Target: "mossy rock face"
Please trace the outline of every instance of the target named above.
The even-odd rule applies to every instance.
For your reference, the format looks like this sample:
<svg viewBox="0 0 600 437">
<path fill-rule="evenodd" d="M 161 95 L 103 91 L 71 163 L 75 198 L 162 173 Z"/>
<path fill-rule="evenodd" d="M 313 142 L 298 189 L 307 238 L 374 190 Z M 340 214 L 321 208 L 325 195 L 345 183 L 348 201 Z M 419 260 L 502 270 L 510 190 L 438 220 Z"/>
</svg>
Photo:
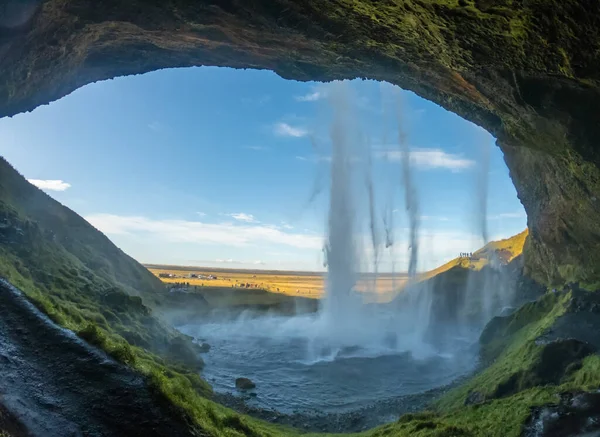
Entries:
<svg viewBox="0 0 600 437">
<path fill-rule="evenodd" d="M 560 402 L 556 405 L 540 407 L 535 408 L 524 430 L 524 435 L 528 437 L 557 437 L 578 435 L 581 436 L 590 436 L 597 435 L 600 430 L 600 393 L 587 393 L 577 392 L 575 393 L 564 393 L 561 397 Z"/>
<path fill-rule="evenodd" d="M 543 348 L 538 358 L 531 367 L 513 374 L 499 384 L 491 396 L 491 398 L 498 398 L 508 396 L 533 387 L 551 384 L 557 385 L 571 373 L 580 368 L 582 359 L 596 351 L 589 344 L 573 339 L 559 340 L 543 345 Z"/>
<path fill-rule="evenodd" d="M 486 367 L 462 388 L 457 390 L 446 400 L 455 406 L 459 402 L 468 405 L 511 396 L 538 386 L 571 387 L 588 387 L 600 384 L 597 369 L 600 346 L 600 299 L 598 293 L 574 289 L 568 289 L 564 291 L 549 292 L 536 301 L 527 303 L 514 313 L 505 317 L 496 317 L 487 325 L 480 337 L 480 353 L 482 362 Z"/>
<path fill-rule="evenodd" d="M 169 67 L 204 65 L 270 69 L 288 79 L 325 81 L 359 77 L 389 81 L 429 99 L 488 130 L 498 138 L 520 198 L 528 214 L 528 226 L 531 232 L 526 252 L 526 264 L 537 281 L 553 285 L 577 280 L 591 287 L 600 284 L 600 149 L 597 145 L 600 134 L 600 3 L 594 0 L 412 0 L 398 1 L 344 0 L 322 1 L 312 0 L 200 1 L 112 0 L 101 4 L 93 0 L 47 0 L 32 8 L 30 2 L 11 2 L 0 18 L 0 117 L 28 111 L 61 97 L 90 82 Z M 112 269 L 97 257 L 89 267 Z M 125 279 L 125 268 L 114 271 Z"/>
<path fill-rule="evenodd" d="M 189 367 L 195 369 L 200 370 L 204 367 L 204 363 L 202 359 L 199 355 L 202 351 L 200 347 L 192 342 L 188 339 L 181 336 L 172 339 L 167 350 L 167 354 L 170 359 L 176 362 L 180 362 Z"/>
</svg>

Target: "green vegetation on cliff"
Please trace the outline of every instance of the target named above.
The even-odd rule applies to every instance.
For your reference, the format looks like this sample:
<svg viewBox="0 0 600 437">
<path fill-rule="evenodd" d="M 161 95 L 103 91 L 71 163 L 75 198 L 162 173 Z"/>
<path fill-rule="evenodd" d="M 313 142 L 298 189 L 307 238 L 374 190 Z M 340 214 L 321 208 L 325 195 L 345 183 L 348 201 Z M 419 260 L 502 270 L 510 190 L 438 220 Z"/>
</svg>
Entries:
<svg viewBox="0 0 600 437">
<path fill-rule="evenodd" d="M 212 389 L 198 374 L 204 363 L 199 355 L 200 349 L 190 338 L 167 326 L 153 315 L 153 309 L 160 310 L 166 293 L 161 282 L 145 268 L 116 247 L 103 235 L 75 213 L 63 206 L 29 183 L 0 157 L 0 276 L 24 292 L 28 299 L 57 323 L 73 331 L 84 340 L 102 349 L 115 359 L 133 368 L 145 376 L 149 385 L 155 391 L 157 402 L 178 408 L 183 422 L 190 424 L 190 435 L 235 436 L 271 436 L 294 433 L 276 426 L 240 415 L 210 400 Z"/>
</svg>

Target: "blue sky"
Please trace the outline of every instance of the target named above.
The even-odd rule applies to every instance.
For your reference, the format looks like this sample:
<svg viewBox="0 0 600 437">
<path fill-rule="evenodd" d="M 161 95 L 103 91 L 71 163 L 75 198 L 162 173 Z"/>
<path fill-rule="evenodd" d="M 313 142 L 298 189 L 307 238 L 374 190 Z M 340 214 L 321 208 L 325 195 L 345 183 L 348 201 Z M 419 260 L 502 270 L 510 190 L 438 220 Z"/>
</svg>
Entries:
<svg viewBox="0 0 600 437">
<path fill-rule="evenodd" d="M 330 157 L 328 133 L 331 108 L 327 98 L 331 85 L 287 81 L 270 72 L 202 67 L 166 70 L 91 84 L 54 103 L 11 118 L 0 119 L 0 154 L 57 200 L 79 213 L 113 240 L 121 248 L 141 262 L 244 268 L 320 270 L 322 265 Z M 495 140 L 482 129 L 409 92 L 401 91 L 401 125 L 410 146 L 413 174 L 421 208 L 421 270 L 434 267 L 464 251 L 476 250 L 482 243 L 477 227 L 476 193 L 480 183 L 483 149 L 491 146 L 487 224 L 491 238 L 510 236 L 525 229 L 526 218 Z M 408 225 L 403 203 L 396 117 L 384 109 L 396 91 L 373 81 L 352 81 L 348 86 L 352 91 L 361 131 L 372 147 L 378 212 L 393 206 L 397 242 L 394 253 L 382 263 L 381 270 L 406 269 Z"/>
</svg>

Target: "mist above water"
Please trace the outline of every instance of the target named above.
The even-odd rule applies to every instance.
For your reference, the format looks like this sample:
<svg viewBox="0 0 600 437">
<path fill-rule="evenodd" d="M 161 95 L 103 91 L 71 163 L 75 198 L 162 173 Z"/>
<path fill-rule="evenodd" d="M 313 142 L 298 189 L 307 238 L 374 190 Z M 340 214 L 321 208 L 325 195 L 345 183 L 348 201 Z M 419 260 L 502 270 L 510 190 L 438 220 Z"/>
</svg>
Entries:
<svg viewBox="0 0 600 437">
<path fill-rule="evenodd" d="M 327 91 L 331 120 L 328 133 L 331 156 L 329 172 L 327 230 L 323 251 L 327 271 L 325 296 L 317 313 L 292 316 L 245 314 L 236 318 L 182 327 L 183 331 L 213 345 L 207 361 L 206 373 L 219 390 L 227 390 L 236 376 L 250 377 L 266 387 L 262 393 L 270 399 L 255 400 L 260 406 L 280 408 L 285 399 L 294 399 L 302 407 L 321 409 L 339 404 L 339 408 L 355 408 L 385 397 L 416 393 L 444 384 L 472 369 L 476 363 L 478 337 L 486 322 L 510 305 L 514 296 L 514 285 L 491 252 L 485 255 L 491 260 L 490 265 L 480 271 L 471 271 L 468 259 L 462 269 L 436 281 L 420 281 L 417 272 L 419 258 L 419 199 L 398 89 L 382 85 L 382 98 L 392 103 L 384 107 L 383 115 L 392 121 L 396 140 L 395 145 L 400 161 L 392 173 L 393 184 L 381 211 L 377 202 L 372 147 L 362 131 L 357 102 L 349 82 L 334 82 Z M 380 260 L 385 249 L 393 256 L 400 250 L 406 250 L 408 261 L 408 282 L 395 300 L 386 304 L 366 304 L 364 290 L 376 292 Z M 487 181 L 489 170 L 489 150 L 483 150 L 475 193 L 477 225 L 483 242 L 487 243 Z M 394 206 L 397 199 L 402 205 L 408 225 L 407 247 L 399 247 Z M 316 184 L 311 193 L 311 200 L 323 190 Z M 348 379 L 356 378 L 354 389 L 349 390 Z M 373 273 L 366 279 L 362 273 L 366 270 Z"/>
</svg>

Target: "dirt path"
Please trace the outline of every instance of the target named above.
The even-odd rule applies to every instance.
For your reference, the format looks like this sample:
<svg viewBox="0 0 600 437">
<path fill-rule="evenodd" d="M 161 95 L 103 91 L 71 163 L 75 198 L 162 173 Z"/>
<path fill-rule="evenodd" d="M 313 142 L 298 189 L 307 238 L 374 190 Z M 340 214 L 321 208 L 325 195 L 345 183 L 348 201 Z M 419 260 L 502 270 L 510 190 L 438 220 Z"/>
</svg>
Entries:
<svg viewBox="0 0 600 437">
<path fill-rule="evenodd" d="M 189 428 L 175 412 L 158 406 L 157 401 L 145 384 L 143 378 L 126 367 L 117 363 L 98 350 L 90 347 L 71 332 L 58 327 L 26 300 L 19 291 L 0 279 L 0 403 L 25 426 L 32 436 L 48 437 L 169 436 L 175 437 L 192 435 Z"/>
</svg>

